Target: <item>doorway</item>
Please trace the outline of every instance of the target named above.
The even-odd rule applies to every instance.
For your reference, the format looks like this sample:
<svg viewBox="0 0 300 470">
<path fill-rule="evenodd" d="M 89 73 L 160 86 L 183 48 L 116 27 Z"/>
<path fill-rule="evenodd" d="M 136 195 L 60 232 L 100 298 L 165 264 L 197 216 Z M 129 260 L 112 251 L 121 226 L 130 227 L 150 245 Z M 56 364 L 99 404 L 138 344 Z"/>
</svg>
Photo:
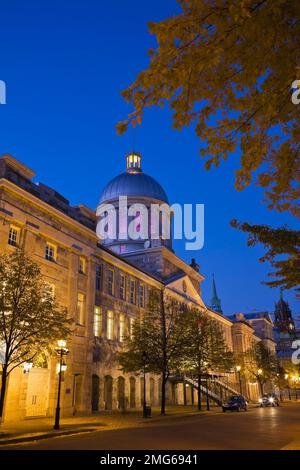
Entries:
<svg viewBox="0 0 300 470">
<path fill-rule="evenodd" d="M 93 374 L 92 377 L 92 412 L 96 412 L 99 411 L 99 392 L 100 380 L 98 375 Z"/>
</svg>

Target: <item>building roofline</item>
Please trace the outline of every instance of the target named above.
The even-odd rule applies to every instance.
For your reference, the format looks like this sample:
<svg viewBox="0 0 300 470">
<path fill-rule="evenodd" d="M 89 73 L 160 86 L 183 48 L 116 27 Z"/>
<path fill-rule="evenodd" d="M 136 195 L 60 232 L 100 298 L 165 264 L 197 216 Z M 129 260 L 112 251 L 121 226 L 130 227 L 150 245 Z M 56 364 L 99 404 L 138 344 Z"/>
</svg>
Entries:
<svg viewBox="0 0 300 470">
<path fill-rule="evenodd" d="M 7 165 L 8 166 L 12 168 L 20 174 L 24 176 L 31 181 L 34 176 L 36 176 L 36 173 L 26 165 L 11 155 L 9 154 L 2 154 L 4 155 L 0 155 L 0 159 L 2 159 Z"/>
<path fill-rule="evenodd" d="M 18 195 L 23 198 L 28 200 L 38 207 L 47 212 L 51 212 L 59 220 L 69 224 L 75 226 L 77 230 L 84 233 L 97 241 L 98 239 L 96 232 L 79 221 L 62 211 L 56 208 L 47 202 L 41 199 L 35 195 L 19 186 L 9 180 L 5 178 L 0 178 L 0 189 L 1 187 Z"/>
</svg>

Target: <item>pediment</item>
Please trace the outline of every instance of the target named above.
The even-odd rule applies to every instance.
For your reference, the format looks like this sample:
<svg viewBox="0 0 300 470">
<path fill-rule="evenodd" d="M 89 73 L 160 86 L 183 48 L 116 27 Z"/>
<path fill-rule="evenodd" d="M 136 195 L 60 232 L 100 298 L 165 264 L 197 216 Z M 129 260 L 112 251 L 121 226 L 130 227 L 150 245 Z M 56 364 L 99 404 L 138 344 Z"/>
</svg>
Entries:
<svg viewBox="0 0 300 470">
<path fill-rule="evenodd" d="M 166 283 L 166 287 L 175 292 L 181 296 L 186 300 L 197 304 L 203 307 L 206 307 L 201 297 L 197 291 L 188 275 L 184 274 L 180 274 L 177 278 L 173 279 Z"/>
</svg>

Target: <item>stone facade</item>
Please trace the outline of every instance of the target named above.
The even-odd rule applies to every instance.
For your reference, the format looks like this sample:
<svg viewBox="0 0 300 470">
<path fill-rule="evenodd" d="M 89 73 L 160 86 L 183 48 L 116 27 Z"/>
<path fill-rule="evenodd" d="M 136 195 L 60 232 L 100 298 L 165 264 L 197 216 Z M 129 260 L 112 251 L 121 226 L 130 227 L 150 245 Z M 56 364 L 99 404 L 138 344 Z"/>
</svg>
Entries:
<svg viewBox="0 0 300 470">
<path fill-rule="evenodd" d="M 145 311 L 150 289 L 164 286 L 169 295 L 189 305 L 195 306 L 214 318 L 222 325 L 229 348 L 239 348 L 240 337 L 248 338 L 250 331 L 239 331 L 234 323 L 224 316 L 206 307 L 201 297 L 200 282 L 204 279 L 197 270 L 183 262 L 171 251 L 161 246 L 158 251 L 149 252 L 149 256 L 157 256 L 162 266 L 166 266 L 166 279 L 147 271 L 146 251 L 141 258 L 145 264 L 137 262 L 137 253 L 133 256 L 122 257 L 99 244 L 95 230 L 96 213 L 84 206 L 72 207 L 66 199 L 52 189 L 32 182 L 33 172 L 11 156 L 7 155 L 0 158 L 0 253 L 13 251 L 18 244 L 39 263 L 46 282 L 51 285 L 58 303 L 66 307 L 73 322 L 73 334 L 68 340 L 69 354 L 66 359 L 67 369 L 63 374 L 61 402 L 62 415 L 83 414 L 104 409 L 133 408 L 141 406 L 143 383 L 141 376 L 130 374 L 123 374 L 115 360 L 115 352 L 122 347 L 122 336 L 130 331 L 131 323 Z M 26 375 L 21 367 L 15 370 L 10 376 L 6 398 L 4 420 L 14 420 L 40 416 L 53 416 L 56 404 L 58 375 L 56 371 L 58 359 L 54 357 L 46 357 L 44 365 L 34 366 Z M 169 383 L 167 391 L 167 402 L 187 403 L 186 392 L 181 383 Z M 151 375 L 147 380 L 147 395 L 151 404 L 158 405 L 160 400 L 160 379 Z M 237 378 L 232 374 L 227 378 L 233 386 Z M 15 234 L 16 243 L 10 243 L 12 230 Z M 189 402 L 193 400 L 191 388 Z"/>
</svg>

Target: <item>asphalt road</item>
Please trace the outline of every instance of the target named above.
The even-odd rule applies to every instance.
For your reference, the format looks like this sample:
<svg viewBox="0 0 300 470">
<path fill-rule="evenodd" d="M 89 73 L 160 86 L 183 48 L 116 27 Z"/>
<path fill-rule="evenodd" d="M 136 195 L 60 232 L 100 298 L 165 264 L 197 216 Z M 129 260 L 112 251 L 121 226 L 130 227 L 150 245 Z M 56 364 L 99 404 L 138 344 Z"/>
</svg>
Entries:
<svg viewBox="0 0 300 470">
<path fill-rule="evenodd" d="M 280 449 L 296 439 L 300 440 L 300 404 L 292 404 L 288 403 L 278 408 L 258 408 L 252 409 L 247 412 L 231 412 L 206 415 L 197 415 L 167 419 L 163 422 L 156 422 L 147 421 L 143 427 L 126 429 L 93 432 L 86 435 L 81 435 L 48 439 L 34 443 L 9 447 L 10 450 L 24 449 L 55 450 L 122 450 L 126 449 L 131 450 L 165 450 L 180 449 L 184 450 L 199 449 Z"/>
</svg>

